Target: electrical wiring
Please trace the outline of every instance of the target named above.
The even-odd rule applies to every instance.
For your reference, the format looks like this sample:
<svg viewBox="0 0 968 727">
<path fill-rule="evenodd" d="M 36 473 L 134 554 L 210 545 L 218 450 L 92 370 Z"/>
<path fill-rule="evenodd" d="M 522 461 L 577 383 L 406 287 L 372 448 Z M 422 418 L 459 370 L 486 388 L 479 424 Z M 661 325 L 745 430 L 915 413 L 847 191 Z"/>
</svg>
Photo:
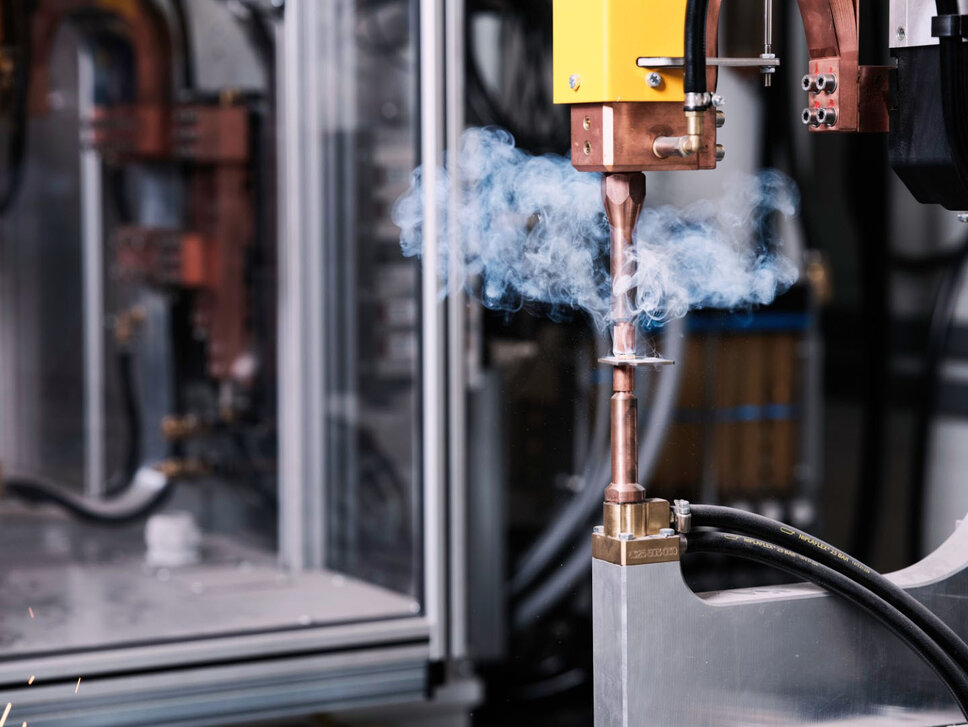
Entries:
<svg viewBox="0 0 968 727">
<path fill-rule="evenodd" d="M 852 578 L 844 574 L 790 549 L 748 536 L 729 535 L 715 532 L 689 533 L 685 540 L 684 553 L 720 553 L 747 559 L 776 568 L 809 581 L 841 597 L 862 609 L 875 618 L 901 639 L 937 673 L 952 694 L 963 713 L 968 717 L 968 676 L 951 655 L 899 610 Z"/>
<path fill-rule="evenodd" d="M 691 504 L 693 527 L 712 527 L 762 538 L 825 565 L 857 582 L 898 610 L 911 620 L 949 653 L 963 669 L 968 669 L 968 645 L 935 614 L 904 590 L 876 571 L 833 546 L 801 530 L 760 515 L 729 507 Z"/>
</svg>

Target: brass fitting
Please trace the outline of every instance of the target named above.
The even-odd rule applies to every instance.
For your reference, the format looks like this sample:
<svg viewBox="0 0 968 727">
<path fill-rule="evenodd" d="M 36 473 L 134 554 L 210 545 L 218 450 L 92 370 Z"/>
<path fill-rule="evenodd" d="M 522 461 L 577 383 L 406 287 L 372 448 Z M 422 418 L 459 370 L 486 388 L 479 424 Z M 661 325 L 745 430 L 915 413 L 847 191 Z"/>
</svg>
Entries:
<svg viewBox="0 0 968 727">
<path fill-rule="evenodd" d="M 687 132 L 684 146 L 684 150 L 687 156 L 695 155 L 700 150 L 704 127 L 704 117 L 705 115 L 703 111 L 685 111 Z"/>
<path fill-rule="evenodd" d="M 169 441 L 181 441 L 198 435 L 206 431 L 207 427 L 196 415 L 186 415 L 182 416 L 173 414 L 163 417 L 160 427 L 163 438 Z"/>
<path fill-rule="evenodd" d="M 604 502 L 603 511 L 604 534 L 608 537 L 618 538 L 622 534 L 630 534 L 635 538 L 659 534 L 660 530 L 669 526 L 670 522 L 670 506 L 668 501 L 660 498 L 650 498 L 639 502 L 625 503 Z"/>
<path fill-rule="evenodd" d="M 185 458 L 183 459 L 169 459 L 156 464 L 155 468 L 169 479 L 185 479 L 201 477 L 210 473 L 211 469 L 207 464 L 195 458 Z"/>
<path fill-rule="evenodd" d="M 143 324 L 147 316 L 143 307 L 139 306 L 135 306 L 120 313 L 116 318 L 114 328 L 114 333 L 117 343 L 127 346 L 133 338 L 137 329 Z"/>
<path fill-rule="evenodd" d="M 687 157 L 697 154 L 701 148 L 704 125 L 705 111 L 686 111 L 686 135 L 671 137 L 665 136 L 659 136 L 654 139 L 652 149 L 656 157 L 663 159 L 674 156 Z M 717 115 L 717 126 L 719 124 Z"/>
<path fill-rule="evenodd" d="M 671 514 L 669 502 L 658 498 L 652 498 L 641 502 L 627 503 L 605 502 L 604 507 L 604 525 L 593 533 L 593 557 L 615 564 L 625 566 L 678 560 L 681 550 L 679 536 L 670 528 Z"/>
</svg>

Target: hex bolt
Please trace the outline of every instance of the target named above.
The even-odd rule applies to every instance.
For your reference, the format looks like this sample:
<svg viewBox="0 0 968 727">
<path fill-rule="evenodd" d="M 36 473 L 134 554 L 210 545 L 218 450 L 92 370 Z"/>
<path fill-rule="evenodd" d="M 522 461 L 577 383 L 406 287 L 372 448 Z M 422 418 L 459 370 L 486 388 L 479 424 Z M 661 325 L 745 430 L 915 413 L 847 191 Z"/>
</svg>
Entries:
<svg viewBox="0 0 968 727">
<path fill-rule="evenodd" d="M 832 93 L 836 90 L 837 84 L 836 75 L 827 73 L 819 75 L 816 80 L 816 87 L 819 92 Z"/>
<path fill-rule="evenodd" d="M 817 121 L 821 124 L 830 127 L 834 126 L 837 122 L 837 110 L 833 107 L 823 107 L 816 110 Z"/>
<path fill-rule="evenodd" d="M 571 74 L 568 81 L 569 87 L 572 91 L 577 91 L 581 84 L 581 78 L 579 74 Z"/>
<path fill-rule="evenodd" d="M 662 76 L 657 72 L 653 71 L 648 73 L 646 77 L 646 81 L 649 86 L 654 89 L 658 88 L 662 85 L 663 81 Z"/>
<path fill-rule="evenodd" d="M 715 158 L 717 162 L 721 162 L 724 160 L 726 153 L 725 148 L 723 144 L 716 144 L 715 153 Z"/>
<path fill-rule="evenodd" d="M 801 86 L 804 91 L 809 92 L 816 92 L 819 90 L 818 85 L 818 76 L 814 74 L 805 74 L 801 80 Z"/>
</svg>

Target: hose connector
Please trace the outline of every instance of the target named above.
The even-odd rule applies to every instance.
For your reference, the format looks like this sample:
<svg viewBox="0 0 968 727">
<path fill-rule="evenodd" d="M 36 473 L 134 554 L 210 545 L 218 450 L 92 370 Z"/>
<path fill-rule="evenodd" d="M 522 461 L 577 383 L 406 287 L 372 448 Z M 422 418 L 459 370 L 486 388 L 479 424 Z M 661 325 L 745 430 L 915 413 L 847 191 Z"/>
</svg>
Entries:
<svg viewBox="0 0 968 727">
<path fill-rule="evenodd" d="M 687 92 L 685 95 L 684 109 L 688 115 L 691 111 L 699 112 L 704 111 L 709 108 L 712 102 L 712 95 L 708 92 L 697 93 L 695 92 Z"/>
<path fill-rule="evenodd" d="M 701 110 L 685 110 L 687 132 L 684 149 L 686 157 L 698 153 L 701 145 L 704 128 L 705 109 Z"/>
<path fill-rule="evenodd" d="M 680 533 L 688 533 L 691 529 L 691 510 L 690 501 L 683 499 L 674 499 L 671 521 L 676 531 Z"/>
</svg>

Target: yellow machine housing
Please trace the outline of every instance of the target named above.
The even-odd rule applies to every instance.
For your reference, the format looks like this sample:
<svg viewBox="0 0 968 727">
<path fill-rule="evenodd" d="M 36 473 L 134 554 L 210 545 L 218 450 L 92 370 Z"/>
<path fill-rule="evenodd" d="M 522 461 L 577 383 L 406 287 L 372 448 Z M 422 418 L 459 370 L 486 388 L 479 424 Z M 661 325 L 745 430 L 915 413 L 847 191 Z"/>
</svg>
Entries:
<svg viewBox="0 0 968 727">
<path fill-rule="evenodd" d="M 638 57 L 682 57 L 684 52 L 684 31 L 686 0 L 553 0 L 553 36 L 554 102 L 568 104 L 657 101 L 680 101 L 684 99 L 682 69 L 661 68 L 657 69 L 639 68 L 636 64 Z M 653 69 L 661 75 L 661 82 L 655 89 L 645 80 Z"/>
</svg>

